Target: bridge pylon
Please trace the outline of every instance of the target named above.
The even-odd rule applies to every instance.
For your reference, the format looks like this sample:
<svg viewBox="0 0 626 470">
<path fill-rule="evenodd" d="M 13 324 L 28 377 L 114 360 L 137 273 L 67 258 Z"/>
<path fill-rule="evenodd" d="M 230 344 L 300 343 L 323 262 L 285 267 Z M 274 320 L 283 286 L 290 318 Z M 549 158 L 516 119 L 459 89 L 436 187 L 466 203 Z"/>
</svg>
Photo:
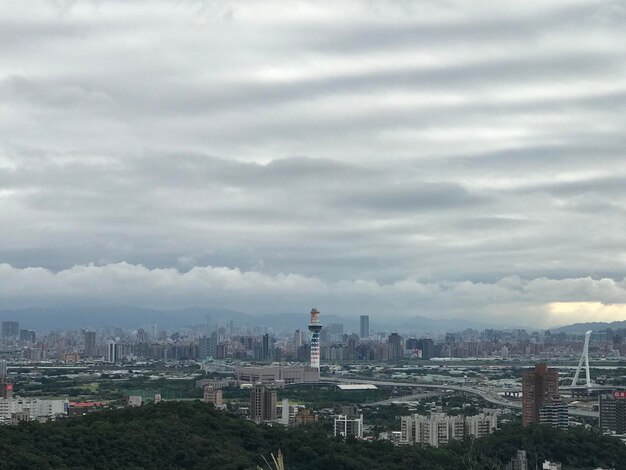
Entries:
<svg viewBox="0 0 626 470">
<path fill-rule="evenodd" d="M 581 371 L 583 363 L 585 363 L 586 381 L 586 387 L 589 388 L 592 386 L 590 376 L 589 358 L 588 356 L 589 342 L 592 330 L 586 331 L 584 345 L 580 360 L 576 370 L 575 375 L 572 382 L 572 386 L 576 386 L 578 381 L 579 375 Z"/>
</svg>

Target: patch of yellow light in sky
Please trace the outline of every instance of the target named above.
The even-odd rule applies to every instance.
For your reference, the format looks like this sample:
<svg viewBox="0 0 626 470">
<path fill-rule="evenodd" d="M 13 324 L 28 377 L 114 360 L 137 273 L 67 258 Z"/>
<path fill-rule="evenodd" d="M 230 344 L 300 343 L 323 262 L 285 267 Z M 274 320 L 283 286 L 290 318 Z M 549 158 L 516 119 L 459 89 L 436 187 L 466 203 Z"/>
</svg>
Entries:
<svg viewBox="0 0 626 470">
<path fill-rule="evenodd" d="M 551 321 L 555 321 L 561 324 L 581 322 L 609 322 L 626 320 L 626 304 L 622 303 L 609 304 L 605 304 L 601 302 L 553 302 L 548 304 L 547 303 L 548 311 L 551 317 Z"/>
</svg>

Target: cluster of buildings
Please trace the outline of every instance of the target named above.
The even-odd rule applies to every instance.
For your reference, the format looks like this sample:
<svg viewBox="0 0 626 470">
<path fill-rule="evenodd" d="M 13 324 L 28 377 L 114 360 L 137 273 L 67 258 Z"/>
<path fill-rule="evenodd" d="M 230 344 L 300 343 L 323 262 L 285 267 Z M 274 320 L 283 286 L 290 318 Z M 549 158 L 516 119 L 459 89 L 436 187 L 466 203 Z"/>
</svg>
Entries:
<svg viewBox="0 0 626 470">
<path fill-rule="evenodd" d="M 318 420 L 318 416 L 303 405 L 299 404 L 290 403 L 288 399 L 278 400 L 278 391 L 276 386 L 258 383 L 250 386 L 250 392 L 249 407 L 247 411 L 247 417 L 251 420 L 257 423 L 279 423 L 287 426 L 291 426 L 311 423 Z M 215 404 L 220 402 L 214 400 L 214 391 L 209 391 L 210 395 L 207 399 L 207 387 L 205 389 L 205 401 Z M 218 399 L 221 400 L 221 394 Z"/>
<path fill-rule="evenodd" d="M 233 322 L 199 325 L 170 333 L 158 329 L 155 325 L 129 331 L 118 328 L 104 328 L 97 331 L 70 331 L 39 334 L 32 330 L 20 329 L 18 321 L 3 321 L 0 342 L 4 356 L 34 361 L 45 360 L 79 361 L 84 360 L 101 360 L 112 363 L 142 359 L 161 360 L 201 360 L 209 358 L 264 362 L 310 362 L 311 357 L 328 362 L 427 360 L 434 358 L 512 358 L 538 356 L 555 358 L 579 354 L 582 347 L 581 335 L 545 332 L 528 332 L 522 329 L 506 330 L 487 329 L 480 331 L 471 329 L 443 334 L 436 332 L 416 334 L 393 332 L 371 332 L 369 315 L 361 315 L 358 333 L 345 330 L 343 323 L 330 323 L 323 328 L 313 320 L 304 328 L 290 331 L 261 327 L 235 326 Z M 626 330 L 609 330 L 594 332 L 591 341 L 593 354 L 605 357 L 618 357 L 626 353 Z"/>
<path fill-rule="evenodd" d="M 13 396 L 13 385 L 7 381 L 7 362 L 0 359 L 0 424 L 17 424 L 17 422 L 35 420 L 44 421 L 66 416 L 68 412 L 69 404 L 68 400 L 54 399 L 47 399 Z"/>
<path fill-rule="evenodd" d="M 532 424 L 548 424 L 556 428 L 567 429 L 569 425 L 568 408 L 567 404 L 562 400 L 559 394 L 559 382 L 558 373 L 556 370 L 548 368 L 546 364 L 543 363 L 535 365 L 534 369 L 524 371 L 522 375 L 522 424 L 525 426 Z"/>
<path fill-rule="evenodd" d="M 432 412 L 427 416 L 416 414 L 401 417 L 401 435 L 400 444 L 414 444 L 429 445 L 435 447 L 448 444 L 452 440 L 459 440 L 471 436 L 477 438 L 483 437 L 498 429 L 498 412 L 494 410 L 487 410 L 482 413 L 472 416 L 465 416 L 461 415 L 451 416 L 441 412 Z"/>
</svg>

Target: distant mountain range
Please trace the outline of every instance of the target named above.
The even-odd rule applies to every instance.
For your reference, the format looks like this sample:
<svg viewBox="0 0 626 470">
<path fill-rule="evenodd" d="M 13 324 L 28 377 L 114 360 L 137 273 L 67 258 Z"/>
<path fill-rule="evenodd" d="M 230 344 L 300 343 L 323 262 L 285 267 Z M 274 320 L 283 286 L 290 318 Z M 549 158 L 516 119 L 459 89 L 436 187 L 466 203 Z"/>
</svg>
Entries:
<svg viewBox="0 0 626 470">
<path fill-rule="evenodd" d="M 20 322 L 20 328 L 43 330 L 114 327 L 133 329 L 154 325 L 167 330 L 197 325 L 215 324 L 226 325 L 231 320 L 235 326 L 258 326 L 267 327 L 277 332 L 306 329 L 309 319 L 308 312 L 251 315 L 243 312 L 218 308 L 190 308 L 171 310 L 163 310 L 130 306 L 94 306 L 75 305 L 38 308 L 0 310 L 0 320 L 16 320 Z M 370 315 L 370 329 L 374 332 L 388 332 L 395 331 L 405 334 L 439 334 L 447 332 L 457 332 L 470 328 L 478 330 L 503 327 L 466 319 L 437 319 L 420 316 L 406 317 L 392 317 L 388 315 Z M 344 324 L 344 332 L 359 332 L 359 317 L 355 315 L 345 316 L 321 313 L 321 321 L 326 326 L 335 323 Z"/>
<path fill-rule="evenodd" d="M 589 330 L 599 331 L 609 329 L 607 328 L 616 329 L 622 329 L 626 328 L 626 321 L 617 321 L 613 322 L 597 322 L 577 323 L 549 329 L 552 333 L 565 332 L 565 333 L 582 334 Z"/>
</svg>

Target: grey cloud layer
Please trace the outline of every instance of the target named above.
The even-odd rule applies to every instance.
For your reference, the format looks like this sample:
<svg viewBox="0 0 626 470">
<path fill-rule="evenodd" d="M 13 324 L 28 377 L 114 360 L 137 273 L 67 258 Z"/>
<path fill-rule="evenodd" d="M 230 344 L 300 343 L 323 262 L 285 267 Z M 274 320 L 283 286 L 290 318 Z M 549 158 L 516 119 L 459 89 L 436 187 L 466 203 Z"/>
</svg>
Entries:
<svg viewBox="0 0 626 470">
<path fill-rule="evenodd" d="M 143 305 L 158 308 L 196 306 L 198 302 L 210 303 L 217 302 L 226 307 L 264 313 L 273 306 L 271 298 L 280 298 L 282 307 L 293 312 L 301 310 L 303 301 L 318 306 L 324 310 L 352 314 L 362 313 L 365 303 L 368 311 L 392 311 L 397 315 L 409 315 L 419 311 L 435 318 L 445 306 L 448 315 L 461 316 L 481 311 L 480 318 L 502 325 L 554 325 L 563 319 L 546 305 L 557 295 L 563 302 L 583 302 L 592 297 L 606 303 L 626 305 L 626 280 L 618 281 L 607 279 L 594 280 L 590 278 L 557 280 L 545 278 L 527 280 L 516 277 L 507 277 L 493 283 L 482 283 L 466 281 L 419 282 L 413 279 L 405 279 L 386 284 L 368 280 L 329 282 L 314 278 L 291 274 L 266 275 L 256 271 L 244 271 L 220 267 L 195 267 L 184 273 L 172 268 L 151 270 L 139 265 L 118 263 L 99 266 L 89 265 L 75 266 L 70 269 L 54 272 L 40 268 L 16 269 L 6 264 L 0 265 L 0 293 L 8 306 L 13 307 L 63 301 L 69 298 L 81 302 L 110 302 L 113 298 L 117 303 L 139 302 Z M 485 296 L 490 299 L 489 306 L 484 304 Z M 522 323 L 519 316 L 520 312 L 524 314 Z M 354 298 L 359 298 L 361 303 L 355 303 Z"/>
<path fill-rule="evenodd" d="M 196 275 L 221 269 L 268 282 L 299 279 L 278 302 L 251 291 L 247 307 L 282 310 L 318 296 L 330 299 L 325 307 L 357 312 L 360 307 L 384 312 L 388 303 L 399 313 L 428 313 L 447 316 L 464 314 L 460 285 L 489 286 L 482 300 L 476 287 L 466 308 L 467 315 L 494 317 L 494 288 L 502 295 L 495 303 L 513 313 L 572 297 L 560 289 L 534 296 L 526 289 L 499 289 L 503 279 L 527 279 L 521 283 L 601 283 L 624 278 L 626 223 L 626 69 L 625 10 L 618 1 L 495 3 L 487 2 L 388 2 L 294 3 L 250 2 L 41 2 L 35 7 L 3 1 L 0 34 L 0 256 L 14 283 L 34 273 L 41 277 L 39 301 L 79 293 L 61 285 L 78 271 L 99 277 L 120 271 L 141 273 L 142 286 L 125 300 L 145 304 L 151 286 L 158 293 L 161 274 L 174 281 L 167 287 L 188 293 L 187 300 L 229 304 L 230 290 L 211 283 L 209 297 L 193 286 Z M 577 300 L 621 302 L 623 297 L 587 288 Z M 400 295 L 395 287 L 409 279 L 421 286 Z M 236 296 L 244 299 L 252 284 L 242 283 Z M 432 285 L 425 303 L 417 294 Z M 18 301 L 6 291 L 0 300 Z"/>
</svg>

